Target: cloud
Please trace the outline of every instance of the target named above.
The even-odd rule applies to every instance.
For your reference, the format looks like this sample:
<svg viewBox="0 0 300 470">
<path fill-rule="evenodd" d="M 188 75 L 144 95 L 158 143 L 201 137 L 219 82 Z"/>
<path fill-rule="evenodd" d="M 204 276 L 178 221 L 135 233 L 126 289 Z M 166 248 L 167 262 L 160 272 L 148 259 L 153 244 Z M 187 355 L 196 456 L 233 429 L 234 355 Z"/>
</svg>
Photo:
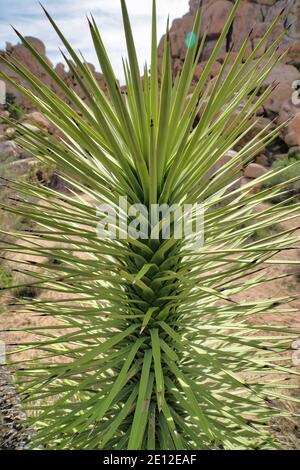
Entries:
<svg viewBox="0 0 300 470">
<path fill-rule="evenodd" d="M 97 61 L 90 37 L 86 17 L 90 12 L 94 15 L 102 35 L 117 76 L 122 80 L 123 76 L 121 57 L 126 55 L 126 48 L 119 0 L 64 0 L 45 0 L 41 2 L 54 18 L 72 45 L 83 52 L 87 60 L 95 64 L 97 68 Z M 48 57 L 55 63 L 62 61 L 58 48 L 62 46 L 60 42 L 36 0 L 1 0 L 0 21 L 0 48 L 4 48 L 6 41 L 16 44 L 16 36 L 10 27 L 11 23 L 24 35 L 34 36 L 42 40 L 46 44 Z M 127 0 L 127 4 L 132 23 L 133 31 L 136 43 L 140 67 L 142 67 L 146 59 L 149 63 L 150 51 L 151 13 L 151 0 Z M 159 38 L 163 35 L 165 28 L 168 13 L 171 20 L 184 14 L 188 11 L 188 0 L 164 0 L 157 2 L 158 20 L 158 34 Z"/>
</svg>

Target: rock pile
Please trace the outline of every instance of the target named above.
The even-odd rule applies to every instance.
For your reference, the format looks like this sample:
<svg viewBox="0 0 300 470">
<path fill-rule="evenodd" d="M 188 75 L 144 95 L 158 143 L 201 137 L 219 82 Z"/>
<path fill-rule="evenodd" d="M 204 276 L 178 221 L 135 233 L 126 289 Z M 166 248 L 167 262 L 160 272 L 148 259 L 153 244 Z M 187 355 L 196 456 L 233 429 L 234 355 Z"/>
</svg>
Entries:
<svg viewBox="0 0 300 470">
<path fill-rule="evenodd" d="M 21 407 L 20 401 L 13 386 L 9 375 L 2 365 L 0 365 L 0 450 L 25 450 L 27 447 L 30 441 L 32 433 L 26 423 L 26 417 Z"/>
<path fill-rule="evenodd" d="M 1 55 L 8 55 L 11 57 L 16 59 L 26 66 L 31 72 L 53 91 L 62 98 L 63 96 L 61 91 L 53 79 L 45 72 L 43 68 L 23 44 L 12 45 L 11 43 L 7 43 L 5 51 L 0 52 L 0 58 L 1 60 Z M 84 98 L 81 90 L 71 70 L 66 70 L 64 64 L 60 63 L 54 66 L 46 55 L 46 48 L 42 41 L 36 38 L 30 37 L 26 37 L 26 39 L 30 45 L 36 49 L 37 51 L 69 88 L 74 89 L 81 98 Z M 14 95 L 17 103 L 23 107 L 25 111 L 35 111 L 30 101 L 9 84 L 7 84 L 7 92 Z M 0 60 L 0 70 L 6 73 L 11 78 L 18 83 L 24 86 L 28 87 L 24 79 L 18 76 L 17 73 L 14 73 Z M 106 89 L 102 73 L 97 72 L 95 68 L 92 64 L 88 64 L 96 79 L 101 88 L 105 91 Z M 74 64 L 73 63 L 76 72 L 79 72 Z"/>
<path fill-rule="evenodd" d="M 275 149 L 273 146 L 270 153 L 285 154 L 290 150 L 300 152 L 300 0 L 241 0 L 241 4 L 232 26 L 229 31 L 223 48 L 211 71 L 209 79 L 213 79 L 220 71 L 226 53 L 231 49 L 233 58 L 237 55 L 244 39 L 249 36 L 250 40 L 245 57 L 252 51 L 267 30 L 274 18 L 284 10 L 281 21 L 269 40 L 270 45 L 281 31 L 285 33 L 278 52 L 289 49 L 282 63 L 277 64 L 264 84 L 277 83 L 276 87 L 269 98 L 257 112 L 258 121 L 253 130 L 254 134 L 268 125 L 273 126 L 288 122 Z M 202 31 L 207 33 L 207 39 L 195 72 L 194 86 L 198 81 L 223 28 L 235 0 L 202 0 L 203 8 Z M 186 50 L 185 38 L 192 30 L 195 12 L 200 0 L 189 0 L 189 12 L 181 18 L 174 21 L 170 30 L 172 61 L 174 75 L 181 70 Z M 57 94 L 64 98 L 56 83 L 43 69 L 28 50 L 21 44 L 14 45 L 7 43 L 5 52 L 0 50 L 0 54 L 8 54 L 20 61 Z M 44 117 L 34 109 L 29 101 L 8 84 L 7 92 L 13 94 L 17 104 L 21 106 L 26 114 L 23 120 L 24 124 L 38 133 L 40 128 L 50 133 L 56 132 Z M 74 74 L 61 63 L 54 66 L 47 57 L 45 45 L 38 39 L 27 36 L 27 41 L 33 46 L 67 86 L 77 92 L 81 98 L 85 99 Z M 31 157 L 23 154 L 14 142 L 13 130 L 2 124 L 0 119 L 0 157 L 19 159 Z M 248 169 L 248 178 L 263 174 L 265 166 L 270 165 L 270 157 L 268 149 L 256 158 L 255 166 Z M 102 90 L 107 92 L 103 76 L 93 65 L 88 64 Z M 26 85 L 23 79 L 12 73 L 0 60 L 0 69 L 7 73 L 12 78 L 19 83 Z M 162 38 L 158 47 L 159 65 L 161 70 L 164 38 Z M 77 73 L 79 72 L 73 64 Z"/>
<path fill-rule="evenodd" d="M 238 13 L 228 34 L 222 51 L 211 72 L 211 78 L 217 75 L 220 69 L 226 53 L 231 49 L 233 58 L 238 53 L 245 38 L 249 35 L 250 39 L 249 47 L 246 56 L 252 51 L 269 27 L 274 19 L 284 8 L 284 14 L 281 21 L 269 40 L 269 44 L 283 31 L 284 37 L 280 45 L 279 53 L 289 49 L 282 63 L 278 64 L 267 79 L 265 84 L 278 83 L 276 88 L 259 113 L 265 126 L 273 120 L 277 124 L 281 124 L 289 119 L 292 119 L 282 134 L 282 138 L 288 148 L 300 147 L 300 99 L 297 101 L 297 81 L 300 89 L 300 4 L 299 0 L 242 0 Z M 233 0 L 203 0 L 203 11 L 202 32 L 207 34 L 206 42 L 194 78 L 195 84 L 199 79 L 202 71 L 220 35 L 233 4 Z M 195 12 L 200 0 L 189 0 L 190 11 L 180 19 L 174 20 L 170 32 L 173 67 L 175 73 L 182 68 L 184 56 L 186 52 L 185 37 L 192 29 Z M 161 68 L 164 38 L 163 36 L 158 48 L 160 66 Z"/>
</svg>

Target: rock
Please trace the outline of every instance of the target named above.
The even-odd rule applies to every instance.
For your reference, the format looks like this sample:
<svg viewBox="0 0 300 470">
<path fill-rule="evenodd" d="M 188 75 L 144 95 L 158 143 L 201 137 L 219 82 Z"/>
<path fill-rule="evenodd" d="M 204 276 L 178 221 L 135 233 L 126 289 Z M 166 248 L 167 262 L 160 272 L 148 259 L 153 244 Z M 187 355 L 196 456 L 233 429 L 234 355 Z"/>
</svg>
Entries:
<svg viewBox="0 0 300 470">
<path fill-rule="evenodd" d="M 290 147 L 297 145 L 297 138 L 293 132 L 286 132 L 284 136 L 284 140 L 286 144 Z"/>
<path fill-rule="evenodd" d="M 63 92 L 49 74 L 45 72 L 44 68 L 39 63 L 30 52 L 23 44 L 17 44 L 15 45 L 7 44 L 6 51 L 0 51 L 0 55 L 7 53 L 10 56 L 20 62 L 26 67 L 41 81 L 61 98 L 68 102 L 68 101 Z M 62 81 L 69 87 L 75 90 L 83 100 L 84 98 L 84 94 L 74 79 L 70 70 L 66 70 L 63 64 L 59 63 L 54 70 Z M 7 92 L 13 95 L 17 104 L 21 106 L 27 111 L 35 111 L 34 107 L 28 98 L 24 97 L 21 93 L 8 83 L 6 83 Z M 38 52 L 53 70 L 53 65 L 46 55 L 46 49 L 43 42 L 36 38 L 30 37 L 26 37 L 27 40 Z M 24 78 L 18 76 L 18 73 L 9 69 L 6 64 L 0 61 L 0 70 L 6 73 L 13 80 L 26 88 L 30 88 Z M 103 91 L 107 93 L 107 89 L 102 74 L 97 72 L 95 68 L 92 64 L 87 64 L 94 75 L 96 80 Z"/>
<path fill-rule="evenodd" d="M 14 135 L 15 133 L 15 129 L 13 128 L 7 128 L 5 131 L 5 136 L 7 139 L 11 139 Z"/>
<path fill-rule="evenodd" d="M 185 35 L 193 30 L 194 18 L 194 14 L 188 13 L 183 16 L 183 17 L 179 19 L 175 19 L 172 24 L 172 26 L 170 30 L 171 33 L 180 31 Z"/>
<path fill-rule="evenodd" d="M 4 110 L 0 110 L 0 120 L 1 122 L 1 117 L 5 118 L 9 118 L 10 115 L 8 111 Z"/>
<path fill-rule="evenodd" d="M 278 1 L 276 0 L 253 0 L 255 4 L 256 3 L 262 5 L 272 6 Z"/>
<path fill-rule="evenodd" d="M 9 165 L 10 169 L 15 173 L 15 172 L 19 174 L 27 174 L 31 167 L 32 167 L 36 164 L 37 160 L 34 158 L 24 158 L 13 162 Z"/>
<path fill-rule="evenodd" d="M 250 140 L 255 139 L 258 133 L 264 131 L 267 132 L 274 130 L 276 126 L 271 120 L 263 116 L 253 116 L 249 122 L 253 127 L 249 129 L 246 135 L 239 140 L 237 144 L 237 148 L 239 149 L 249 142 Z M 242 106 L 235 111 L 233 116 L 229 123 L 231 124 L 234 118 L 239 115 L 242 109 Z M 265 130 L 268 128 L 268 130 L 266 131 Z"/>
<path fill-rule="evenodd" d="M 300 146 L 300 112 L 298 112 L 289 123 L 285 134 L 284 139 L 288 146 L 291 147 L 295 147 Z"/>
<path fill-rule="evenodd" d="M 11 377 L 5 369 L 3 365 L 0 365 L 0 450 L 24 450 L 27 448 L 32 437 L 32 433 L 26 421 L 26 416 L 22 408 L 20 399 L 17 394 L 15 388 L 12 383 Z"/>
<path fill-rule="evenodd" d="M 262 165 L 255 163 L 250 163 L 246 168 L 244 174 L 245 178 L 247 178 L 254 179 L 259 177 L 262 176 L 267 173 L 267 171 Z"/>
<path fill-rule="evenodd" d="M 281 63 L 277 63 L 268 76 L 265 81 L 265 85 L 269 85 L 274 83 L 285 84 L 291 87 L 291 95 L 292 93 L 292 85 L 294 81 L 300 80 L 300 73 L 297 68 L 292 65 Z"/>
<path fill-rule="evenodd" d="M 158 57 L 158 71 L 160 77 L 162 75 L 163 59 L 162 57 Z"/>
<path fill-rule="evenodd" d="M 293 342 L 291 346 L 292 349 L 296 350 L 300 349 L 300 338 L 299 338 Z"/>
<path fill-rule="evenodd" d="M 172 68 L 173 72 L 173 76 L 176 77 L 177 75 L 182 69 L 183 64 L 181 60 L 177 58 L 173 60 Z"/>
<path fill-rule="evenodd" d="M 26 118 L 31 122 L 35 123 L 36 124 L 42 128 L 49 130 L 51 128 L 51 124 L 47 119 L 47 118 L 43 116 L 40 112 L 34 111 L 36 112 L 34 112 L 27 114 Z"/>
<path fill-rule="evenodd" d="M 272 117 L 273 116 L 280 113 L 281 108 L 286 101 L 290 100 L 292 95 L 293 91 L 291 84 L 283 83 L 279 83 L 272 93 L 270 95 L 268 99 L 263 103 L 263 107 L 267 115 Z"/>
<path fill-rule="evenodd" d="M 288 57 L 289 61 L 299 63 L 300 51 L 300 37 L 299 39 L 292 43 L 288 52 Z"/>
<path fill-rule="evenodd" d="M 212 67 L 209 75 L 208 76 L 208 80 L 213 78 L 219 74 L 221 68 L 221 64 L 219 62 L 215 62 Z M 205 62 L 202 62 L 197 66 L 195 71 L 194 78 L 198 81 L 200 78 L 207 63 L 207 61 L 203 61 Z"/>
<path fill-rule="evenodd" d="M 295 351 L 292 355 L 292 364 L 295 368 L 296 367 L 300 366 L 300 350 Z"/>
<path fill-rule="evenodd" d="M 263 17 L 261 9 L 259 5 L 251 3 L 242 2 L 240 5 L 233 23 L 231 42 L 233 45 L 233 51 L 239 51 L 245 39 L 249 34 L 253 25 L 259 24 L 263 21 Z M 253 50 L 250 45 L 245 57 Z"/>
<path fill-rule="evenodd" d="M 54 70 L 58 76 L 62 79 L 64 79 L 66 75 L 65 66 L 63 63 L 58 63 L 55 68 Z"/>
<path fill-rule="evenodd" d="M 216 45 L 217 41 L 216 39 L 211 39 L 213 40 L 207 40 L 203 48 L 203 50 L 201 56 L 201 62 L 209 60 L 210 57 Z M 224 43 L 219 54 L 218 59 L 221 62 L 223 62 L 226 55 L 226 46 Z"/>
<path fill-rule="evenodd" d="M 282 124 L 288 122 L 288 121 L 299 113 L 300 109 L 299 105 L 294 105 L 291 99 L 288 99 L 283 103 L 278 116 L 277 121 L 278 124 Z"/>
<path fill-rule="evenodd" d="M 158 57 L 161 58 L 163 57 L 164 46 L 165 38 L 165 34 L 161 39 L 158 46 Z"/>
<path fill-rule="evenodd" d="M 269 130 L 271 130 L 275 129 L 275 126 L 269 118 L 262 116 L 261 115 L 258 119 L 256 116 L 255 120 L 257 120 L 254 130 L 255 130 L 255 134 L 265 129 L 269 126 Z"/>
<path fill-rule="evenodd" d="M 46 54 L 46 48 L 43 42 L 37 38 L 28 36 L 25 37 L 25 38 L 30 44 L 40 55 L 45 56 Z"/>
<path fill-rule="evenodd" d="M 204 9 L 203 18 L 203 29 L 207 34 L 207 39 L 214 39 L 218 38 L 222 31 L 224 27 L 226 20 L 229 15 L 232 8 L 232 3 L 227 0 L 216 0 L 215 2 L 210 4 L 207 8 Z"/>
<path fill-rule="evenodd" d="M 241 179 L 241 186 L 244 186 L 251 182 L 251 179 L 243 177 Z"/>
<path fill-rule="evenodd" d="M 289 152 L 289 154 L 294 154 L 292 153 L 300 154 L 300 146 L 293 146 L 295 147 L 290 147 Z"/>
<path fill-rule="evenodd" d="M 262 166 L 267 167 L 268 165 L 268 158 L 264 155 L 261 155 L 257 156 L 255 160 L 256 160 L 256 163 Z"/>
<path fill-rule="evenodd" d="M 223 158 L 225 158 L 227 162 L 231 160 L 233 158 L 237 156 L 238 152 L 237 152 L 233 150 L 231 150 L 227 151 L 227 152 Z"/>
<path fill-rule="evenodd" d="M 253 50 L 267 30 L 276 16 L 285 8 L 288 15 L 283 15 L 267 43 L 271 45 L 279 33 L 285 30 L 285 34 L 281 42 L 278 52 L 289 49 L 282 64 L 277 64 L 264 84 L 278 83 L 277 87 L 264 105 L 257 110 L 256 115 L 275 120 L 277 124 L 281 124 L 296 115 L 300 110 L 292 101 L 292 83 L 300 79 L 299 65 L 300 61 L 300 0 L 243 0 L 240 5 L 236 16 L 224 42 L 218 58 L 213 67 L 207 81 L 216 77 L 227 53 L 231 49 L 232 58 L 228 59 L 228 66 L 236 56 L 245 38 L 249 33 L 249 45 L 245 53 L 245 58 Z M 203 0 L 202 5 L 203 12 L 202 31 L 207 31 L 207 39 L 200 58 L 190 92 L 192 92 L 203 71 L 205 63 L 210 57 L 233 5 L 234 0 Z M 192 31 L 196 11 L 199 5 L 199 0 L 189 0 L 190 11 L 182 17 L 173 21 L 170 32 L 173 74 L 174 78 L 182 68 L 186 47 L 185 42 L 186 34 Z M 54 92 L 61 98 L 67 101 L 63 93 L 26 48 L 21 44 L 13 45 L 8 43 L 5 51 L 15 59 L 20 61 L 27 67 Z M 62 81 L 79 95 L 82 100 L 86 99 L 71 70 L 65 68 L 65 64 L 59 63 L 54 67 L 47 58 L 45 45 L 39 39 L 28 36 L 27 40 L 44 58 Z M 7 84 L 7 91 L 13 94 L 16 98 L 16 103 L 22 105 L 27 112 L 33 110 L 32 104 L 17 91 Z M 284 130 L 282 137 L 289 146 L 298 146 L 298 140 L 293 129 Z M 99 87 L 107 94 L 107 90 L 102 74 L 98 72 L 92 64 L 87 64 L 94 75 Z M 26 86 L 26 81 L 10 70 L 0 60 L 0 69 L 22 85 Z M 28 117 L 28 124 L 32 125 L 36 124 L 44 129 L 50 130 L 50 124 L 41 116 L 36 119 Z M 164 37 L 158 45 L 158 67 L 161 76 Z M 257 54 L 257 58 L 265 51 L 266 45 Z M 2 135 L 0 128 L 0 141 L 4 139 Z M 77 72 L 82 76 L 77 67 L 73 64 Z M 50 132 L 56 132 L 52 126 Z M 244 138 L 249 141 L 250 135 Z M 33 132 L 38 132 L 36 127 Z"/>
<path fill-rule="evenodd" d="M 21 155 L 21 150 L 18 146 L 14 141 L 2 141 L 4 142 L 0 142 L 0 157 L 5 158 L 3 159 L 12 158 L 17 158 Z"/>
<path fill-rule="evenodd" d="M 185 35 L 183 31 L 179 30 L 179 31 L 174 33 L 170 33 L 171 53 L 172 57 L 175 58 L 179 58 L 182 56 L 183 59 L 186 50 L 185 43 Z"/>
<path fill-rule="evenodd" d="M 204 180 L 210 178 L 220 169 L 227 163 L 231 161 L 237 154 L 237 152 L 233 150 L 229 150 L 226 154 L 224 154 L 214 166 L 209 170 L 205 176 Z"/>
</svg>

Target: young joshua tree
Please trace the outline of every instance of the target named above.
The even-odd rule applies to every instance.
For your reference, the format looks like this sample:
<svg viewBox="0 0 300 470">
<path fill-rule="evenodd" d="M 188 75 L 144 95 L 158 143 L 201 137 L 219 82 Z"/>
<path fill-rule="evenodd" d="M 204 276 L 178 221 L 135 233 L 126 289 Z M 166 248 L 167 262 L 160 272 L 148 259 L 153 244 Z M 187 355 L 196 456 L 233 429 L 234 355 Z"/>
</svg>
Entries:
<svg viewBox="0 0 300 470">
<path fill-rule="evenodd" d="M 299 215 L 299 203 L 262 205 L 284 191 L 288 181 L 271 189 L 257 191 L 258 186 L 272 176 L 272 172 L 240 188 L 236 184 L 242 168 L 280 133 L 267 127 L 252 138 L 245 139 L 254 128 L 256 112 L 273 90 L 273 86 L 263 87 L 266 78 L 278 60 L 279 37 L 266 47 L 281 17 L 277 17 L 252 52 L 248 54 L 249 38 L 245 38 L 236 58 L 227 53 L 218 76 L 208 83 L 210 71 L 221 50 L 238 8 L 237 1 L 192 94 L 189 89 L 205 42 L 205 34 L 200 36 L 201 8 L 197 11 L 182 71 L 172 80 L 169 31 L 166 32 L 161 78 L 158 73 L 155 0 L 153 4 L 151 68 L 141 78 L 126 3 L 121 1 L 128 55 L 124 65 L 127 93 L 121 92 L 94 18 L 88 20 L 92 38 L 109 96 L 103 93 L 84 59 L 74 51 L 49 14 L 45 12 L 65 48 L 64 57 L 85 97 L 84 101 L 68 87 L 23 36 L 17 33 L 23 43 L 60 89 L 69 105 L 12 56 L 2 58 L 8 67 L 29 84 L 26 88 L 1 73 L 1 77 L 30 99 L 59 131 L 58 137 L 34 132 L 20 123 L 15 123 L 19 144 L 44 163 L 54 165 L 75 190 L 63 196 L 54 190 L 25 183 L 11 183 L 18 193 L 18 203 L 5 209 L 30 218 L 37 224 L 32 231 L 9 235 L 12 242 L 2 248 L 8 252 L 25 253 L 44 259 L 55 258 L 56 262 L 39 262 L 39 270 L 33 270 L 31 286 L 49 292 L 49 298 L 22 300 L 21 310 L 58 319 L 56 324 L 31 330 L 37 337 L 36 342 L 20 344 L 19 350 L 30 348 L 38 350 L 38 358 L 15 364 L 21 394 L 35 430 L 32 445 L 55 449 L 262 449 L 278 447 L 270 426 L 271 418 L 287 415 L 280 403 L 289 399 L 286 383 L 287 374 L 300 375 L 287 366 L 287 357 L 282 355 L 299 332 L 255 322 L 255 314 L 282 314 L 291 309 L 288 297 L 269 298 L 266 268 L 277 263 L 280 251 L 294 248 L 298 239 L 291 230 L 282 230 L 257 242 L 251 240 L 251 233 Z M 127 197 L 128 205 L 141 204 L 150 210 L 153 204 L 201 204 L 205 211 L 205 244 L 191 251 L 188 238 L 176 239 L 173 219 L 169 239 L 163 237 L 163 220 L 157 225 L 158 237 L 99 237 L 97 207 L 104 204 L 116 210 L 121 197 Z M 266 283 L 266 299 L 241 301 L 235 295 Z M 217 163 L 233 148 L 241 149 L 219 169 Z M 23 261 L 19 270 L 30 273 L 30 264 Z M 149 233 L 155 229 L 148 218 Z"/>
</svg>

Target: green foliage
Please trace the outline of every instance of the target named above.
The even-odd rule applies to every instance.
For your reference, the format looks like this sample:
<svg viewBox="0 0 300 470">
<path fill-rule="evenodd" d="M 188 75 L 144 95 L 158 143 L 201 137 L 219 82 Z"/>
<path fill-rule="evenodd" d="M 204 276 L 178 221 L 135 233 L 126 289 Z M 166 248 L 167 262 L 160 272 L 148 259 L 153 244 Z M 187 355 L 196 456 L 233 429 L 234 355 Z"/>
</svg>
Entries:
<svg viewBox="0 0 300 470">
<path fill-rule="evenodd" d="M 17 121 L 21 120 L 24 115 L 24 111 L 22 107 L 18 104 L 16 102 L 16 96 L 11 93 L 6 93 L 6 104 L 5 109 L 10 113 L 10 117 L 15 120 Z"/>
<path fill-rule="evenodd" d="M 18 281 L 18 275 L 12 272 L 9 267 L 0 265 L 0 294 L 9 289 L 13 296 L 17 299 L 23 299 L 30 300 L 36 297 L 39 293 L 38 289 L 31 286 L 26 286 L 13 288 Z"/>
<path fill-rule="evenodd" d="M 3 158 L 3 163 L 0 155 L 0 158 L 0 204 L 5 204 L 9 200 L 15 198 L 15 190 L 10 187 L 10 181 L 16 181 L 21 177 L 11 168 L 11 164 L 13 160 L 12 158 Z M 34 226 L 34 222 L 29 219 L 25 215 L 21 215 L 17 217 L 7 212 L 3 212 L 0 207 L 0 229 L 5 232 L 14 231 L 18 231 L 29 230 Z M 28 175 L 23 176 L 27 181 Z M 5 236 L 8 234 L 6 232 Z"/>
<path fill-rule="evenodd" d="M 273 203 L 276 203 L 284 201 L 288 204 L 293 204 L 295 200 L 295 197 L 299 198 L 300 194 L 300 155 L 296 153 L 291 153 L 286 156 L 286 158 L 275 161 L 272 165 L 271 169 L 275 171 L 275 175 L 263 183 L 263 188 L 273 188 L 280 184 L 290 180 L 290 183 L 285 186 L 285 192 L 280 191 L 279 194 L 274 195 L 271 199 Z M 277 170 L 283 170 L 279 174 Z"/>
<path fill-rule="evenodd" d="M 287 180 L 274 187 L 253 193 L 257 180 L 235 190 L 232 182 L 239 177 L 240 169 L 276 137 L 282 129 L 265 129 L 241 147 L 236 156 L 212 174 L 216 164 L 250 132 L 256 111 L 274 90 L 270 85 L 256 98 L 267 76 L 278 61 L 278 47 L 281 37 L 274 40 L 272 34 L 281 18 L 276 18 L 253 52 L 244 60 L 249 47 L 249 37 L 245 41 L 228 72 L 229 53 L 217 78 L 206 85 L 210 70 L 224 45 L 239 3 L 235 4 L 222 33 L 192 95 L 187 98 L 205 38 L 200 42 L 201 9 L 197 11 L 193 30 L 197 46 L 188 48 L 182 72 L 172 81 L 169 33 L 165 38 L 162 77 L 158 77 L 155 0 L 153 6 L 151 69 L 142 82 L 125 1 L 121 0 L 128 55 L 124 65 L 128 94 L 121 93 L 95 21 L 89 18 L 91 35 L 110 96 L 103 94 L 87 64 L 76 54 L 50 16 L 46 13 L 68 53 L 66 60 L 85 95 L 84 101 L 58 77 L 49 65 L 18 32 L 19 38 L 61 90 L 58 96 L 13 57 L 3 61 L 30 86 L 15 85 L 61 132 L 63 137 L 37 135 L 17 124 L 21 146 L 45 163 L 56 165 L 60 172 L 77 190 L 77 194 L 62 195 L 48 187 L 36 187 L 25 181 L 10 185 L 20 198 L 19 205 L 5 207 L 11 213 L 29 216 L 38 227 L 2 249 L 11 253 L 26 253 L 38 257 L 30 286 L 48 292 L 48 297 L 20 301 L 20 310 L 58 319 L 51 326 L 34 328 L 37 341 L 25 345 L 40 352 L 34 362 L 23 363 L 18 371 L 19 389 L 35 430 L 32 446 L 53 449 L 276 449 L 280 444 L 270 431 L 270 420 L 283 416 L 279 402 L 291 399 L 285 380 L 288 375 L 300 375 L 284 362 L 282 355 L 300 331 L 254 322 L 255 314 L 282 314 L 291 299 L 279 297 L 262 299 L 236 300 L 236 295 L 266 283 L 265 268 L 279 263 L 277 256 L 281 250 L 294 247 L 299 239 L 292 230 L 283 230 L 258 242 L 250 239 L 256 231 L 299 214 L 299 202 L 289 206 L 263 204 L 291 183 Z M 104 203 L 116 208 L 120 196 L 127 196 L 129 204 L 202 204 L 205 209 L 205 243 L 202 249 L 188 250 L 189 239 L 176 239 L 173 225 L 170 240 L 163 240 L 161 225 L 157 239 L 136 239 L 128 235 L 122 239 L 101 238 L 97 236 L 98 217 L 95 208 Z M 20 271 L 27 273 L 31 266 L 29 262 L 20 262 Z M 195 117 L 201 108 L 204 112 L 194 127 Z M 260 177 L 261 184 L 269 180 L 269 174 Z M 1 71 L 0 76 L 12 84 L 12 80 Z M 72 106 L 61 99 L 64 94 Z"/>
<path fill-rule="evenodd" d="M 258 241 L 273 235 L 275 235 L 279 233 L 281 233 L 282 229 L 280 226 L 275 224 L 276 225 L 266 226 L 265 226 L 254 231 L 251 235 L 252 240 L 254 241 Z"/>
<path fill-rule="evenodd" d="M 10 271 L 6 268 L 0 265 L 0 288 L 6 288 L 11 286 L 12 282 L 12 277 Z"/>
</svg>

